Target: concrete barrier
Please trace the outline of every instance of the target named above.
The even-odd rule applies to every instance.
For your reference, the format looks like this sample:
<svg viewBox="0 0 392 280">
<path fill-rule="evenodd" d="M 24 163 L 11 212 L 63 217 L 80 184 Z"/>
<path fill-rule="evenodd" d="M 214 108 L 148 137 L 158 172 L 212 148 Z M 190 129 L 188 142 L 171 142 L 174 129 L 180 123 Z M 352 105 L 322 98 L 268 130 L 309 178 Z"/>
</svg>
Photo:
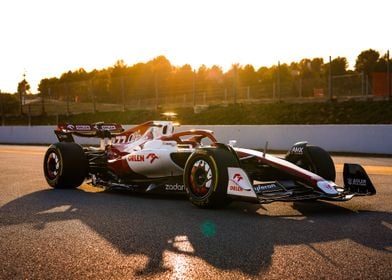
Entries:
<svg viewBox="0 0 392 280">
<path fill-rule="evenodd" d="M 242 125 L 238 126 L 198 126 L 201 128 L 212 129 L 219 140 L 225 143 L 232 139 L 237 140 L 238 146 L 254 148 L 263 148 L 267 140 L 269 148 L 273 150 L 286 150 L 290 148 L 293 143 L 303 140 L 332 152 L 348 152 L 363 153 L 392 154 L 392 125 Z"/>
<path fill-rule="evenodd" d="M 314 145 L 318 145 L 331 152 L 346 152 L 363 153 L 386 154 L 392 155 L 392 125 L 207 125 L 191 125 L 193 126 L 185 125 L 177 128 L 177 131 L 186 130 L 194 128 L 207 129 L 213 130 L 217 139 L 221 142 L 227 143 L 231 140 L 237 140 L 238 146 L 252 148 L 263 148 L 267 140 L 269 144 L 269 149 L 274 150 L 288 150 L 294 142 L 305 140 Z M 0 143 L 27 144 L 49 144 L 57 141 L 56 137 L 53 132 L 55 126 L 2 126 L 0 129 Z M 99 142 L 97 139 L 83 138 L 77 138 L 77 142 L 83 144 L 95 144 Z M 125 126 L 126 129 L 132 126 L 130 125 Z"/>
</svg>

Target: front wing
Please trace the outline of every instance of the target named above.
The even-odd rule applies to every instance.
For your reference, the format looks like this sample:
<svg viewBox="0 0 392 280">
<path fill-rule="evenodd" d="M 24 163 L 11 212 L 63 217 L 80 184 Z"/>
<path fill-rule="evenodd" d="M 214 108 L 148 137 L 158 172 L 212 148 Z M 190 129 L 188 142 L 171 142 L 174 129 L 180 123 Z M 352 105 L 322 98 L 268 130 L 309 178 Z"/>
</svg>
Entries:
<svg viewBox="0 0 392 280">
<path fill-rule="evenodd" d="M 288 175 L 285 180 L 267 181 L 251 181 L 246 172 L 240 168 L 228 168 L 229 178 L 227 188 L 227 192 L 229 195 L 243 199 L 257 201 L 261 203 L 267 203 L 275 201 L 290 201 L 319 199 L 345 201 L 357 195 L 374 195 L 376 191 L 370 179 L 364 169 L 359 164 L 345 164 L 343 175 L 344 187 L 337 186 L 334 182 L 326 180 L 320 176 L 283 159 L 261 152 L 255 150 L 238 148 L 234 148 L 236 153 L 242 157 L 253 157 L 257 158 L 258 162 L 264 165 L 270 166 L 283 173 Z"/>
</svg>

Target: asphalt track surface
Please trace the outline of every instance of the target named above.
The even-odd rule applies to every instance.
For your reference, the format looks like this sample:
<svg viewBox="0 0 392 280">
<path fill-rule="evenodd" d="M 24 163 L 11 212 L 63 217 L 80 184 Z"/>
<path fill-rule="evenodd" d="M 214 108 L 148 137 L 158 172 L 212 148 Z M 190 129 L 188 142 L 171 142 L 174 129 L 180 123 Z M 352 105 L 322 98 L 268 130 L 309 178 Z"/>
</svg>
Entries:
<svg viewBox="0 0 392 280">
<path fill-rule="evenodd" d="M 378 191 L 377 195 L 370 197 L 360 197 L 344 203 L 317 202 L 299 203 L 274 203 L 263 206 L 238 202 L 233 203 L 227 209 L 213 210 L 203 210 L 195 208 L 184 198 L 172 198 L 122 193 L 104 192 L 86 185 L 76 190 L 55 190 L 48 187 L 42 173 L 42 163 L 45 147 L 10 146 L 0 146 L 0 279 L 132 279 L 136 278 L 175 279 L 353 279 L 392 279 L 392 158 L 334 158 L 339 171 L 344 161 L 358 162 L 364 165 Z"/>
</svg>

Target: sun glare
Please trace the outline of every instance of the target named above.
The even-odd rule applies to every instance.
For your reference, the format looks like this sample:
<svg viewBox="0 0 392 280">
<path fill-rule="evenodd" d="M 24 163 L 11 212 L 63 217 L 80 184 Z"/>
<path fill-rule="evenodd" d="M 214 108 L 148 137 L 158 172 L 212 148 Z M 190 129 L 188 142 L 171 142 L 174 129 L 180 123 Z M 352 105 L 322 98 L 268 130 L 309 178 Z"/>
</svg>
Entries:
<svg viewBox="0 0 392 280">
<path fill-rule="evenodd" d="M 383 51 L 389 48 L 386 28 L 392 2 L 385 0 L 374 0 L 371 5 L 363 5 L 362 1 L 319 1 L 315 2 L 303 0 L 293 1 L 286 0 L 268 1 L 247 0 L 243 1 L 172 0 L 164 1 L 153 0 L 143 1 L 130 1 L 120 0 L 109 2 L 100 0 L 94 1 L 61 0 L 57 1 L 42 0 L 38 1 L 18 0 L 14 1 L 1 1 L 0 6 L 2 13 L 0 23 L 3 27 L 1 37 L 2 44 L 0 54 L 0 89 L 4 92 L 14 92 L 25 71 L 34 93 L 41 79 L 60 75 L 70 70 L 84 68 L 88 71 L 110 67 L 117 59 L 122 59 L 129 65 L 148 61 L 160 55 L 164 55 L 176 66 L 188 64 L 197 69 L 202 63 L 208 66 L 219 65 L 226 71 L 234 63 L 255 65 L 256 69 L 261 66 L 271 66 L 279 61 L 289 63 L 304 58 L 336 56 L 347 57 L 351 65 L 360 51 L 371 48 Z"/>
</svg>

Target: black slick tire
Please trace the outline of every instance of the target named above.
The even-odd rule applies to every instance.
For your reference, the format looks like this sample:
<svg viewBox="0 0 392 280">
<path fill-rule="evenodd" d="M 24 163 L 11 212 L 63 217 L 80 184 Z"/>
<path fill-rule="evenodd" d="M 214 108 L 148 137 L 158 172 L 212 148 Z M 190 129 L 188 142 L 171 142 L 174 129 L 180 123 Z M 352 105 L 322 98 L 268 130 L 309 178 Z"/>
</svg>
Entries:
<svg viewBox="0 0 392 280">
<path fill-rule="evenodd" d="M 304 150 L 304 161 L 303 159 L 304 168 L 318 175 L 327 180 L 332 181 L 336 181 L 336 172 L 334 163 L 331 157 L 328 152 L 321 148 L 317 146 L 307 146 Z"/>
<path fill-rule="evenodd" d="M 76 188 L 82 184 L 88 173 L 88 163 L 82 147 L 75 143 L 63 142 L 59 142 L 51 145 L 48 149 L 45 154 L 43 165 L 44 174 L 47 182 L 51 187 L 65 189 Z"/>
<path fill-rule="evenodd" d="M 228 205 L 232 201 L 227 195 L 228 173 L 228 167 L 239 167 L 238 159 L 231 149 L 229 147 L 219 143 L 216 147 L 212 147 L 197 149 L 187 160 L 184 171 L 184 184 L 190 201 L 199 208 L 220 208 Z"/>
</svg>

